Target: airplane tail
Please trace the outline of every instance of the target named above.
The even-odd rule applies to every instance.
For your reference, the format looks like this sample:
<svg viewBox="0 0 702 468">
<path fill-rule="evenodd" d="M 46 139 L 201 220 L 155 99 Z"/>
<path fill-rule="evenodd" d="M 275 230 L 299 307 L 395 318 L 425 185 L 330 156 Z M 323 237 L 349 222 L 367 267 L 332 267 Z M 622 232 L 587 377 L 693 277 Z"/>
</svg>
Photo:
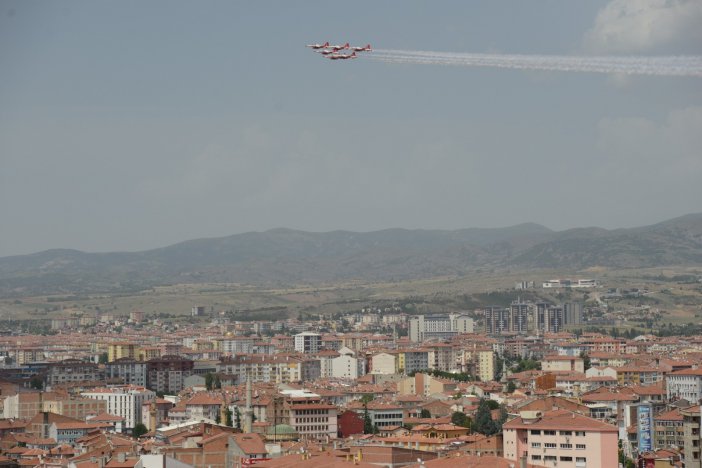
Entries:
<svg viewBox="0 0 702 468">
<path fill-rule="evenodd" d="M 327 42 L 329 41 L 325 42 L 323 46 L 326 47 L 330 46 L 329 45 L 329 42 Z"/>
<path fill-rule="evenodd" d="M 345 50 L 346 48 L 347 50 L 350 46 L 348 42 L 344 45 Z"/>
</svg>

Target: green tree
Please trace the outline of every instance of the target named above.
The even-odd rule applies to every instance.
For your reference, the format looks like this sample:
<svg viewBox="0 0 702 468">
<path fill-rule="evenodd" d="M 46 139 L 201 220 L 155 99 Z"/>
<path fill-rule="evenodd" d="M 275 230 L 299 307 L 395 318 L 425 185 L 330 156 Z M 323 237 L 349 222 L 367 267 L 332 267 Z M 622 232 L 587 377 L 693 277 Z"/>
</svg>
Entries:
<svg viewBox="0 0 702 468">
<path fill-rule="evenodd" d="M 372 423 L 368 410 L 367 405 L 364 405 L 364 413 L 363 417 L 364 425 L 364 434 L 373 434 L 375 428 L 373 424 Z"/>
<path fill-rule="evenodd" d="M 420 415 L 421 418 L 431 418 L 431 414 L 430 411 L 424 408 L 424 409 L 421 410 Z"/>
<path fill-rule="evenodd" d="M 584 352 L 582 352 L 581 351 L 580 356 L 583 360 L 584 365 L 584 369 L 587 370 L 591 368 L 591 362 L 590 358 L 588 354 Z"/>
<path fill-rule="evenodd" d="M 512 394 L 516 389 L 516 384 L 512 381 L 510 380 L 507 385 L 507 389 L 506 387 L 507 393 Z"/>
<path fill-rule="evenodd" d="M 491 435 L 496 434 L 499 430 L 497 423 L 492 418 L 490 405 L 486 399 L 481 399 L 473 422 L 472 429 L 474 431 L 486 435 Z"/>
<path fill-rule="evenodd" d="M 42 390 L 44 385 L 43 379 L 40 376 L 36 375 L 30 379 L 30 387 L 37 390 Z"/>
<path fill-rule="evenodd" d="M 231 410 L 228 406 L 225 411 L 226 420 L 225 421 L 225 425 L 231 427 L 233 427 L 233 414 Z"/>
<path fill-rule="evenodd" d="M 240 411 L 238 407 L 235 407 L 235 427 L 240 430 L 241 430 L 241 415 Z"/>
<path fill-rule="evenodd" d="M 132 435 L 134 438 L 138 438 L 147 433 L 149 431 L 143 423 L 137 423 L 134 427 L 132 431 Z"/>
<path fill-rule="evenodd" d="M 213 389 L 214 379 L 214 378 L 213 374 L 208 372 L 205 376 L 205 385 L 207 390 L 209 391 Z"/>
<path fill-rule="evenodd" d="M 214 381 L 214 383 L 213 384 L 215 389 L 221 389 L 222 387 L 221 379 L 219 375 L 220 374 L 215 374 Z"/>
<path fill-rule="evenodd" d="M 100 354 L 98 361 L 99 364 L 104 364 L 108 363 L 108 353 L 106 352 Z"/>
<path fill-rule="evenodd" d="M 471 428 L 471 419 L 463 412 L 457 411 L 452 414 L 451 421 L 455 425 L 462 427 Z"/>
<path fill-rule="evenodd" d="M 365 406 L 372 401 L 373 401 L 374 397 L 374 395 L 370 394 L 363 394 L 361 398 L 361 403 Z"/>
</svg>

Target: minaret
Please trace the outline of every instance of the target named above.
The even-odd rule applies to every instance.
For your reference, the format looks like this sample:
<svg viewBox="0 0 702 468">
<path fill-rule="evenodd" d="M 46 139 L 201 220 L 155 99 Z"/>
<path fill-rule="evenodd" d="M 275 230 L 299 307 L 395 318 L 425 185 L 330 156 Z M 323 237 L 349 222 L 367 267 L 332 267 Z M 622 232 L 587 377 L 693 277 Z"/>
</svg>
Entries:
<svg viewBox="0 0 702 468">
<path fill-rule="evenodd" d="M 155 400 L 152 400 L 149 406 L 149 425 L 148 429 L 153 432 L 155 432 L 157 428 L 158 423 L 157 420 L 157 408 Z"/>
<path fill-rule="evenodd" d="M 253 418 L 252 397 L 252 393 L 250 376 L 247 376 L 246 387 L 246 405 L 243 416 L 244 416 L 243 426 L 242 428 L 244 433 L 251 433 L 252 431 Z"/>
</svg>

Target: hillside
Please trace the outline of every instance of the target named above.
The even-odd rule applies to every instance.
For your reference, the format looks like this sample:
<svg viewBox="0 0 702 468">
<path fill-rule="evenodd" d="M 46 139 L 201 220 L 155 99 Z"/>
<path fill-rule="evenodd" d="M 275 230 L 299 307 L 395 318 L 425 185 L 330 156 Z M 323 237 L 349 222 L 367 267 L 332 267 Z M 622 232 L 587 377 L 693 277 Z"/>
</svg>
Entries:
<svg viewBox="0 0 702 468">
<path fill-rule="evenodd" d="M 4 296 L 135 290 L 162 284 L 210 282 L 232 282 L 256 284 L 318 283 L 356 279 L 367 281 L 416 279 L 448 275 L 459 275 L 481 268 L 563 268 L 577 270 L 594 266 L 620 268 L 702 264 L 702 214 L 693 214 L 646 227 L 611 230 L 587 228 L 555 232 L 533 223 L 494 229 L 465 229 L 452 231 L 391 229 L 366 233 L 343 231 L 314 233 L 284 229 L 245 233 L 219 238 L 192 240 L 157 249 L 131 253 L 88 253 L 72 250 L 50 250 L 34 254 L 0 258 L 0 294 Z"/>
</svg>

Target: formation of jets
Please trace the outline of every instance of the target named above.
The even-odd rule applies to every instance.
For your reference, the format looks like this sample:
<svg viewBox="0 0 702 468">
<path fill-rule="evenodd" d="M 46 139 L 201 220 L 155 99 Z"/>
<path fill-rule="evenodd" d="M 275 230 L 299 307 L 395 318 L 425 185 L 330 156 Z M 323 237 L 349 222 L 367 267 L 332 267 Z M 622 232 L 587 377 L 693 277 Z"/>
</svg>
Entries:
<svg viewBox="0 0 702 468">
<path fill-rule="evenodd" d="M 328 41 L 323 44 L 309 44 L 306 46 L 321 54 L 331 60 L 343 60 L 354 59 L 358 57 L 355 53 L 359 52 L 368 52 L 372 51 L 370 43 L 365 46 L 350 46 L 348 42 L 343 45 L 330 45 Z M 340 53 L 341 50 L 351 50 L 351 54 Z"/>
</svg>

